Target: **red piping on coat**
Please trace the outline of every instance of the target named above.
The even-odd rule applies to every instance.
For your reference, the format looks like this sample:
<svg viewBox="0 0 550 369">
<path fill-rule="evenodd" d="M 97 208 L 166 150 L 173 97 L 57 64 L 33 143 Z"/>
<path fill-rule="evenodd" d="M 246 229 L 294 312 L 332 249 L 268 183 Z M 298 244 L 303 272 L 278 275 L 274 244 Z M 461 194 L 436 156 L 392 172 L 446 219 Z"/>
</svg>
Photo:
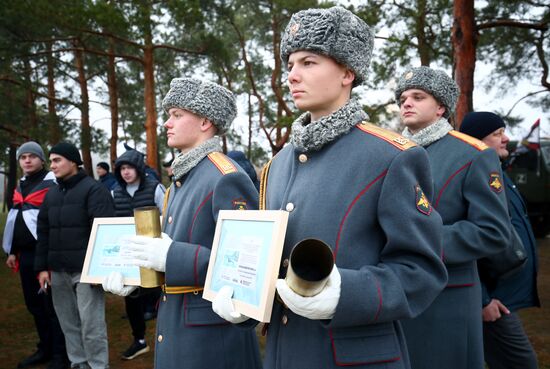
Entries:
<svg viewBox="0 0 550 369">
<path fill-rule="evenodd" d="M 195 222 L 199 212 L 206 203 L 213 195 L 213 191 L 206 196 L 197 209 L 193 217 L 191 225 L 188 232 L 188 242 L 191 243 L 192 241 L 191 236 L 192 238 L 192 231 L 194 227 Z"/>
<path fill-rule="evenodd" d="M 446 188 L 449 184 L 452 179 L 460 172 L 470 166 L 472 162 L 470 161 L 460 168 L 448 178 L 444 185 L 441 189 L 439 193 L 435 203 L 434 206 L 437 209 L 442 194 Z"/>
<path fill-rule="evenodd" d="M 332 333 L 332 329 L 329 329 L 329 335 L 331 342 L 333 353 L 334 359 L 337 366 L 351 366 L 362 365 L 379 364 L 393 362 L 400 360 L 402 358 L 399 356 L 384 360 L 375 361 L 361 362 L 340 362 L 337 360 L 336 353 L 333 336 Z"/>
<path fill-rule="evenodd" d="M 345 214 L 340 223 L 337 238 L 335 243 L 334 258 L 336 264 L 336 259 L 337 253 L 339 249 L 339 244 L 343 227 L 345 222 L 351 211 L 353 207 L 357 202 L 373 185 L 387 174 L 388 169 L 386 169 L 380 174 L 363 189 L 359 193 L 354 199 L 348 207 Z M 379 284 L 377 279 L 376 284 L 377 292 L 379 299 L 379 305 L 373 321 L 374 322 L 376 321 L 380 313 L 382 306 L 382 301 L 383 301 Z"/>
<path fill-rule="evenodd" d="M 199 251 L 201 247 L 200 245 L 197 245 L 196 254 L 195 252 L 194 268 L 194 272 L 195 286 L 199 286 L 198 279 L 198 257 Z"/>
<path fill-rule="evenodd" d="M 345 214 L 340 223 L 340 224 L 335 244 L 334 255 L 335 262 L 337 254 L 339 248 L 339 244 L 343 227 L 344 224 L 353 207 L 357 202 L 370 188 L 375 183 L 386 175 L 389 169 L 385 169 L 382 173 L 366 186 L 354 199 L 348 207 Z"/>
<path fill-rule="evenodd" d="M 383 302 L 379 280 L 377 279 L 375 279 L 378 297 L 379 297 L 379 305 L 375 315 L 372 321 L 372 323 L 375 323 L 377 320 L 381 311 L 382 305 L 382 300 Z"/>
<path fill-rule="evenodd" d="M 468 283 L 466 284 L 458 284 L 448 285 L 444 287 L 446 288 L 457 288 L 470 287 L 474 286 L 474 283 Z"/>
<path fill-rule="evenodd" d="M 467 168 L 471 165 L 471 161 L 464 165 L 460 168 L 448 178 L 444 185 L 440 190 L 438 196 L 434 205 L 434 209 L 435 207 L 437 209 L 440 199 L 444 191 L 454 177 L 463 170 Z M 441 251 L 441 260 L 444 261 L 445 257 L 444 249 L 442 246 Z"/>
</svg>

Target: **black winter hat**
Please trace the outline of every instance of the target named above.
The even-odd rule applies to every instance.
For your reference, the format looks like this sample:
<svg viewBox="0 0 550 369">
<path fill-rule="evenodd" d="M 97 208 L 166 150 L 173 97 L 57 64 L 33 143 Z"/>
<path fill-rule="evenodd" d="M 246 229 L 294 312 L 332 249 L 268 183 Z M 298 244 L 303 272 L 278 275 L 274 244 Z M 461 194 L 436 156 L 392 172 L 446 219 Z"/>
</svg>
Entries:
<svg viewBox="0 0 550 369">
<path fill-rule="evenodd" d="M 110 168 L 108 163 L 106 162 L 99 162 L 97 165 L 97 166 L 102 168 L 108 172 L 110 171 Z"/>
<path fill-rule="evenodd" d="M 498 129 L 505 127 L 505 124 L 501 117 L 491 112 L 470 112 L 464 117 L 460 127 L 460 132 L 461 132 L 481 140 Z"/>
<path fill-rule="evenodd" d="M 66 142 L 60 142 L 51 148 L 49 153 L 57 154 L 62 156 L 71 161 L 76 163 L 79 166 L 83 164 L 80 154 L 77 148 L 73 144 Z"/>
</svg>

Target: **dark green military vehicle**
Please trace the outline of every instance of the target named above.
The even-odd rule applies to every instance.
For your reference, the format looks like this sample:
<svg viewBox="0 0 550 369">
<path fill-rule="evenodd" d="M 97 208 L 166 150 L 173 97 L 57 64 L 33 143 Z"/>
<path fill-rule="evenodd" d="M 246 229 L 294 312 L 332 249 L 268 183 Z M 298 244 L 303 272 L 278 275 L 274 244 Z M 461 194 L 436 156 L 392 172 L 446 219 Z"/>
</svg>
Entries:
<svg viewBox="0 0 550 369">
<path fill-rule="evenodd" d="M 541 146 L 540 150 L 530 150 L 524 153 L 517 155 L 511 162 L 513 163 L 505 170 L 512 179 L 525 200 L 527 204 L 529 216 L 534 230 L 537 237 L 542 237 L 550 232 L 550 139 L 541 139 Z M 511 141 L 508 146 L 511 154 L 517 145 L 517 141 Z"/>
</svg>

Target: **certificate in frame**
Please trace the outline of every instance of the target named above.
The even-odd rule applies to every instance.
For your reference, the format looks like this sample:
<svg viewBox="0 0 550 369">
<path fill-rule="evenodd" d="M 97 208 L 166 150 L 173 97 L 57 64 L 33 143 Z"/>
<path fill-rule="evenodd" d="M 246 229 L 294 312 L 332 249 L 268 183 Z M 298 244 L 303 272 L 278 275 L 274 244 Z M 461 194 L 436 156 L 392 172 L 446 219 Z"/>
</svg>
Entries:
<svg viewBox="0 0 550 369">
<path fill-rule="evenodd" d="M 130 236 L 136 235 L 134 217 L 111 217 L 109 218 L 95 218 L 92 227 L 80 281 L 86 283 L 101 284 L 106 276 L 115 271 L 120 272 L 124 278 L 123 282 L 126 285 L 140 286 L 140 274 L 139 267 L 128 263 L 128 259 L 124 257 L 124 239 Z"/>
<path fill-rule="evenodd" d="M 228 285 L 232 287 L 234 292 L 232 300 L 236 311 L 261 322 L 269 322 L 273 305 L 278 274 L 288 219 L 288 212 L 280 210 L 221 210 L 219 214 L 207 272 L 203 295 L 206 300 L 213 301 L 221 287 Z"/>
</svg>

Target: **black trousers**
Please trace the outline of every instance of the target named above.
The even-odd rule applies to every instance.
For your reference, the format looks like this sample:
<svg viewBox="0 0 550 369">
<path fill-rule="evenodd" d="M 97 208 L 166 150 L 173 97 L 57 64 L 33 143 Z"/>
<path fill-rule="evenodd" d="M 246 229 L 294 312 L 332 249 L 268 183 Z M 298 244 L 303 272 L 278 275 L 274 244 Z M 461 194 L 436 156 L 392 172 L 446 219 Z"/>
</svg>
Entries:
<svg viewBox="0 0 550 369">
<path fill-rule="evenodd" d="M 138 295 L 136 296 L 125 296 L 125 307 L 129 322 L 132 330 L 132 334 L 135 340 L 144 339 L 145 335 L 145 328 L 146 330 L 144 315 L 144 295 Z"/>
<path fill-rule="evenodd" d="M 66 356 L 65 343 L 64 336 L 59 324 L 53 305 L 50 288 L 46 294 L 42 293 L 38 294 L 40 287 L 34 267 L 34 260 L 35 254 L 34 250 L 22 250 L 19 256 L 19 271 L 24 298 L 27 309 L 33 316 L 39 340 L 37 347 L 48 355 L 62 357 Z"/>
<path fill-rule="evenodd" d="M 135 340 L 144 339 L 145 335 L 146 325 L 145 326 L 144 312 L 149 311 L 148 307 L 153 302 L 155 306 L 160 294 L 160 288 L 154 288 L 148 289 L 144 288 L 139 288 L 139 294 L 135 296 L 125 296 L 125 305 L 126 311 L 131 327 L 133 336 Z"/>
<path fill-rule="evenodd" d="M 490 369 L 537 369 L 538 367 L 536 354 L 523 328 L 521 321 L 516 312 L 503 316 L 495 322 L 484 322 L 483 325 L 485 361 Z"/>
</svg>

